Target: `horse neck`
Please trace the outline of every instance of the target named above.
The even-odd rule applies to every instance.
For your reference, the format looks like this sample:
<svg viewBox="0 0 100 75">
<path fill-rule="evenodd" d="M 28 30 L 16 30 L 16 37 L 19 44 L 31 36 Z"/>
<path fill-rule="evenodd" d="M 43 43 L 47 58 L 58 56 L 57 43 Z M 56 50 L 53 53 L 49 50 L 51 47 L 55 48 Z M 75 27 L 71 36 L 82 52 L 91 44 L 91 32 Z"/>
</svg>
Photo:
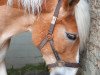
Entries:
<svg viewBox="0 0 100 75">
<path fill-rule="evenodd" d="M 0 0 L 0 6 L 6 4 L 7 1 L 5 0 Z"/>
</svg>

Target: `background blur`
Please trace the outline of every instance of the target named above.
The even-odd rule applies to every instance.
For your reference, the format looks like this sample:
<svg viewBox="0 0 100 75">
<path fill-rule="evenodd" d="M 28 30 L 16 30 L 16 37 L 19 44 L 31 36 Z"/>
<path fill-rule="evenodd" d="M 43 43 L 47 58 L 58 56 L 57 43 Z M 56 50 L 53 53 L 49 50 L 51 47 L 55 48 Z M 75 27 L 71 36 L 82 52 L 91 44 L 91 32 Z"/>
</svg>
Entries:
<svg viewBox="0 0 100 75">
<path fill-rule="evenodd" d="M 15 68 L 19 68 L 25 66 L 27 64 L 32 64 L 39 63 L 43 62 L 43 60 L 39 51 L 33 44 L 32 41 L 31 33 L 29 32 L 24 32 L 26 33 L 22 33 L 13 37 L 11 40 L 10 46 L 8 50 L 6 56 L 6 60 L 5 58 L 6 62 L 7 68 L 11 68 L 13 66 Z"/>
</svg>

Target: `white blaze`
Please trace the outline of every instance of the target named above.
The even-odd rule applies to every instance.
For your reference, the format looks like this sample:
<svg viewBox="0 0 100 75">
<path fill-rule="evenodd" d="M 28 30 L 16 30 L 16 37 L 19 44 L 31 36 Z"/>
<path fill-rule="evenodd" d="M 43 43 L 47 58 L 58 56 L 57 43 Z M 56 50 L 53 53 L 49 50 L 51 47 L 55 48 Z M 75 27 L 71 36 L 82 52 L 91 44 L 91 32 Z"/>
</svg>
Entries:
<svg viewBox="0 0 100 75">
<path fill-rule="evenodd" d="M 78 70 L 78 68 L 65 67 L 56 67 L 52 69 L 50 75 L 58 75 L 56 74 L 61 75 L 76 75 L 76 74 Z M 76 63 L 79 63 L 79 49 L 76 56 Z"/>
</svg>

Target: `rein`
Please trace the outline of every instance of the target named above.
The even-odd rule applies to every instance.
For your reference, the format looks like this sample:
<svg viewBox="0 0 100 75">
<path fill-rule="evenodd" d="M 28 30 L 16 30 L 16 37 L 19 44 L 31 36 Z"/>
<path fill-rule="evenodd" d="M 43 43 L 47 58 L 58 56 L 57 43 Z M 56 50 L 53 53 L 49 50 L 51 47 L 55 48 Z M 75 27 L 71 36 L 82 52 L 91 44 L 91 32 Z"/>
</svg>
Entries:
<svg viewBox="0 0 100 75">
<path fill-rule="evenodd" d="M 60 67 L 64 66 L 69 67 L 76 68 L 80 67 L 80 64 L 78 63 L 69 63 L 61 60 L 61 59 L 58 53 L 57 52 L 57 51 L 54 46 L 54 43 L 52 35 L 53 33 L 56 22 L 56 21 L 58 17 L 59 12 L 62 2 L 62 0 L 58 0 L 58 2 L 53 16 L 51 23 L 50 28 L 47 35 L 46 36 L 41 42 L 38 47 L 40 50 L 44 47 L 47 42 L 49 42 L 52 50 L 57 61 L 57 62 L 52 64 L 48 64 L 48 67 L 51 68 L 56 67 Z"/>
</svg>

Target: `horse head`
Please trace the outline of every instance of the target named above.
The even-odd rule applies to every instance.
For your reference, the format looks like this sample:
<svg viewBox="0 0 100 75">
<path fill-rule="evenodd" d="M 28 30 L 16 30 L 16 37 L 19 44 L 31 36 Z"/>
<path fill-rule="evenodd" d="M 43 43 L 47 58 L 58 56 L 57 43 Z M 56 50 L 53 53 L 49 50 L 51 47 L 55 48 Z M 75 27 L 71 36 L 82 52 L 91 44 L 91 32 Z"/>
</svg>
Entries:
<svg viewBox="0 0 100 75">
<path fill-rule="evenodd" d="M 86 1 L 84 0 L 61 0 L 61 6 L 59 12 L 59 14 L 56 20 L 55 26 L 52 34 L 53 44 L 58 57 L 60 58 L 60 61 L 57 60 L 53 51 L 52 52 L 52 47 L 50 47 L 50 43 L 46 43 L 46 44 L 41 50 L 43 57 L 46 62 L 46 63 L 49 67 L 50 71 L 50 75 L 75 75 L 78 69 L 79 57 L 79 49 L 82 48 L 85 43 L 87 39 L 89 27 L 89 18 L 88 5 Z M 42 4 L 43 9 L 40 16 L 38 17 L 37 22 L 34 23 L 33 33 L 34 32 L 36 33 L 34 34 L 33 35 L 33 41 L 38 45 L 48 33 L 48 31 L 50 27 L 50 23 L 52 20 L 53 15 L 57 6 L 57 2 L 60 0 L 44 0 L 43 6 Z M 40 38 L 37 40 L 36 42 L 36 38 Z M 87 23 L 88 25 L 85 24 Z M 59 65 L 60 63 L 60 67 Z M 53 20 L 54 22 L 54 19 Z M 35 29 L 36 28 L 38 29 Z"/>
</svg>

